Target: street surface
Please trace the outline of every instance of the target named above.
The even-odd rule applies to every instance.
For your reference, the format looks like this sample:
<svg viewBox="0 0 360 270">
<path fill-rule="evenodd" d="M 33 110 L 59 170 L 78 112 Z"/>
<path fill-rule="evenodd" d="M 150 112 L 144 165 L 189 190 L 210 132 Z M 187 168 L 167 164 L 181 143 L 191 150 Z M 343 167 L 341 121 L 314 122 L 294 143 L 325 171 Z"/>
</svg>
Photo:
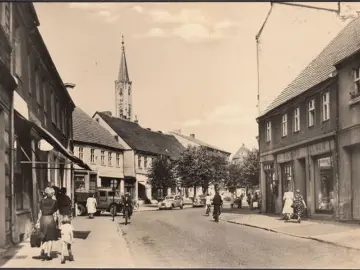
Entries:
<svg viewBox="0 0 360 270">
<path fill-rule="evenodd" d="M 129 246 L 134 263 L 134 267 L 228 267 L 259 267 L 306 268 L 358 268 L 360 264 L 360 252 L 310 240 L 302 239 L 233 224 L 222 221 L 218 223 L 213 222 L 211 217 L 204 216 L 205 208 L 190 209 L 163 211 L 151 211 L 134 213 L 130 224 L 126 226 L 120 223 L 120 227 Z"/>
</svg>

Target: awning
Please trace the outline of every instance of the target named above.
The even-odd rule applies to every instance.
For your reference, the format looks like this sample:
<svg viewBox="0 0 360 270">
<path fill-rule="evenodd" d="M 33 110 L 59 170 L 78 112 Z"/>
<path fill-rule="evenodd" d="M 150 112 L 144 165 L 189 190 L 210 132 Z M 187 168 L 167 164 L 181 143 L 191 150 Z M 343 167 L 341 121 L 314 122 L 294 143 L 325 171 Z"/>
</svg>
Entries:
<svg viewBox="0 0 360 270">
<path fill-rule="evenodd" d="M 48 131 L 37 124 L 30 120 L 27 120 L 18 113 L 15 110 L 15 116 L 16 116 L 23 121 L 26 121 L 38 134 L 38 135 L 44 139 L 56 149 L 73 162 L 82 168 L 86 170 L 90 170 L 91 172 L 91 168 L 79 158 L 75 156 L 74 155 L 74 154 L 63 146 L 61 142 L 60 142 L 49 132 Z"/>
</svg>

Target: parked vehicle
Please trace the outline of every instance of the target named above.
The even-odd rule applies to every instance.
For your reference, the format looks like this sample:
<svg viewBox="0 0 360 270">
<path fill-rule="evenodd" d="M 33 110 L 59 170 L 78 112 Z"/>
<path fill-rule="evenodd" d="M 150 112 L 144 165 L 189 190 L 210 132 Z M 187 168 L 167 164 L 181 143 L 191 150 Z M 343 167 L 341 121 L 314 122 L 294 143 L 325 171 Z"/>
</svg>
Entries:
<svg viewBox="0 0 360 270">
<path fill-rule="evenodd" d="M 122 201 L 121 197 L 118 192 L 114 193 L 111 189 L 107 188 L 98 188 L 94 191 L 82 192 L 75 192 L 75 201 L 77 204 L 77 215 L 81 216 L 86 214 L 87 210 L 86 209 L 86 201 L 88 197 L 92 194 L 94 194 L 98 204 L 97 209 L 98 210 L 96 214 L 98 215 L 102 212 L 109 212 L 114 215 L 122 211 Z M 114 195 L 114 201 L 112 200 Z"/>
<path fill-rule="evenodd" d="M 165 199 L 158 204 L 159 210 L 166 209 L 171 209 L 179 207 L 181 209 L 183 209 L 183 200 L 182 196 L 178 195 L 169 195 L 165 197 Z"/>
<path fill-rule="evenodd" d="M 206 196 L 204 195 L 200 195 L 196 196 L 193 203 L 193 207 L 204 207 L 206 204 Z"/>
</svg>

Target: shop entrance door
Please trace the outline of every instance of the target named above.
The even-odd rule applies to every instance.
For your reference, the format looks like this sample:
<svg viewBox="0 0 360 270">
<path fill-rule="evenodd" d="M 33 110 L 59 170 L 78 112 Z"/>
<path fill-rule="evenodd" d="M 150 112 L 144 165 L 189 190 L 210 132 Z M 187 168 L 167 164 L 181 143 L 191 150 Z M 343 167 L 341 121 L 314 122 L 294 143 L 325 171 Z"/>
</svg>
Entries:
<svg viewBox="0 0 360 270">
<path fill-rule="evenodd" d="M 266 199 L 266 212 L 269 213 L 275 213 L 276 209 L 275 206 L 276 196 L 276 192 L 277 188 L 273 179 L 274 172 L 273 171 L 273 164 L 265 164 L 264 167 L 265 178 L 266 184 L 266 195 L 265 193 Z"/>
<path fill-rule="evenodd" d="M 294 192 L 293 173 L 293 168 L 292 163 L 287 163 L 282 165 L 282 196 L 288 190 L 290 190 Z"/>
</svg>

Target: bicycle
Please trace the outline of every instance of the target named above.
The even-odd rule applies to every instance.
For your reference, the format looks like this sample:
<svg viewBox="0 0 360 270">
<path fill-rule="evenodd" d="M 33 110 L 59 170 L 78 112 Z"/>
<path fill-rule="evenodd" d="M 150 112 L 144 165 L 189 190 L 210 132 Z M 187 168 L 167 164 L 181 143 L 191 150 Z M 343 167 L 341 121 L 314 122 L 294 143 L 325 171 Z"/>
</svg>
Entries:
<svg viewBox="0 0 360 270">
<path fill-rule="evenodd" d="M 133 204 L 133 210 L 138 210 L 140 206 L 138 201 L 134 201 Z"/>
</svg>

